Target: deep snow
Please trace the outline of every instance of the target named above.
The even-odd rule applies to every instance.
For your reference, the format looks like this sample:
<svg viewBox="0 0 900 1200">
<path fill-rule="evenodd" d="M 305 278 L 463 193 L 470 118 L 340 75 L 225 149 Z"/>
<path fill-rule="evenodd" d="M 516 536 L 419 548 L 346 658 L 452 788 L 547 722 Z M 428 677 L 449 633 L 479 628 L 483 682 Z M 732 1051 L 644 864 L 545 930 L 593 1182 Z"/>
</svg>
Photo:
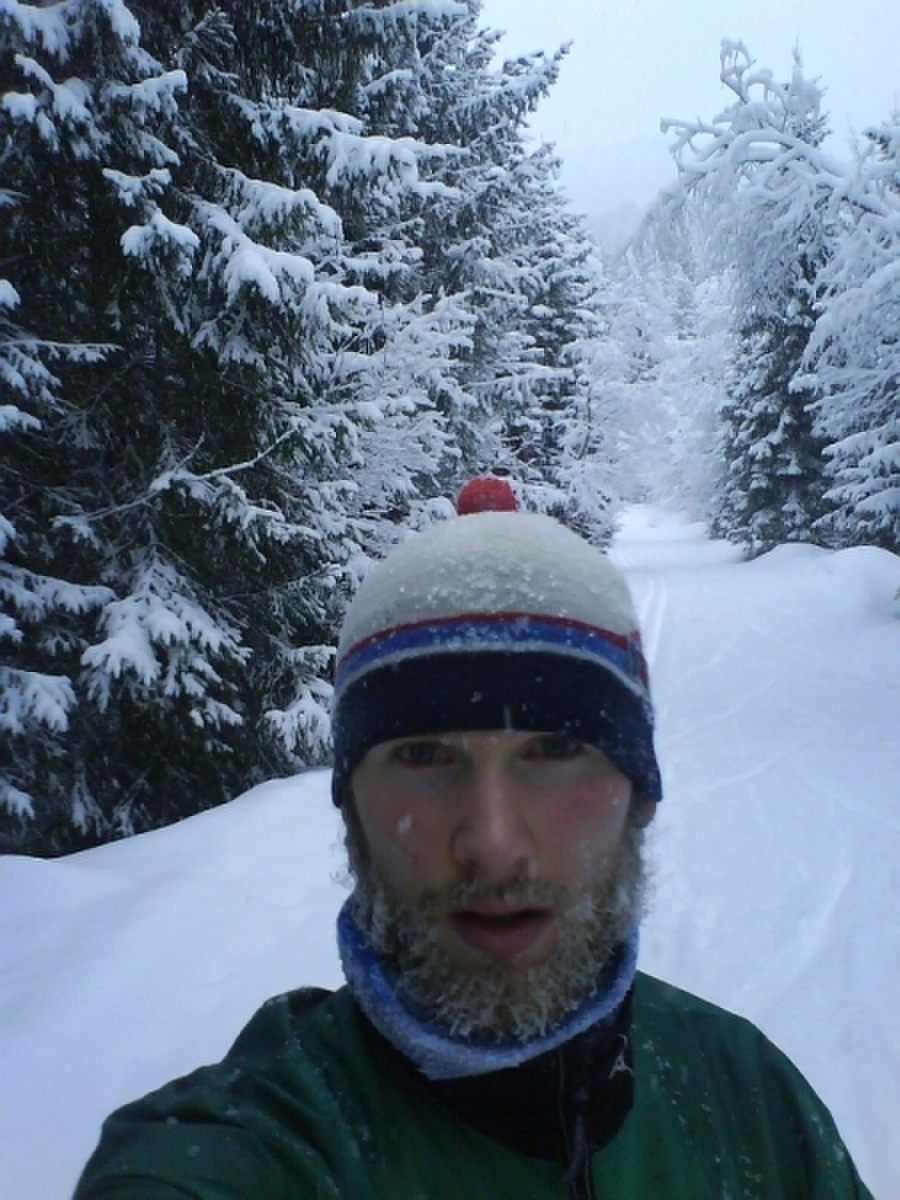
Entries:
<svg viewBox="0 0 900 1200">
<path fill-rule="evenodd" d="M 642 967 L 751 1017 L 790 1054 L 829 1104 L 876 1200 L 900 1200 L 900 618 L 894 597 L 900 584 L 899 558 L 871 548 L 830 553 L 807 546 L 782 547 L 754 562 L 742 563 L 732 548 L 705 540 L 700 528 L 649 509 L 631 511 L 611 552 L 628 573 L 645 629 L 659 719 L 658 740 L 666 791 L 651 840 L 656 886 L 641 951 Z M 328 798 L 328 774 L 322 771 L 264 785 L 226 806 L 157 832 L 54 862 L 6 857 L 0 865 L 0 1196 L 14 1200 L 60 1200 L 68 1195 L 108 1110 L 175 1075 L 221 1056 L 254 1008 L 269 995 L 302 984 L 339 984 L 332 923 L 343 897 L 339 825 Z"/>
</svg>

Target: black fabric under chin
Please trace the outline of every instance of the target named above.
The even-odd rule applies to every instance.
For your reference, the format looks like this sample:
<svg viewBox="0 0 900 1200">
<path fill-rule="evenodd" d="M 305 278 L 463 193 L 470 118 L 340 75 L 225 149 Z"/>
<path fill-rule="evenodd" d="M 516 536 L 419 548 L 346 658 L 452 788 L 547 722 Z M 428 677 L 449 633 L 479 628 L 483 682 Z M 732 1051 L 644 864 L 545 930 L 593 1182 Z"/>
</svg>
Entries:
<svg viewBox="0 0 900 1200">
<path fill-rule="evenodd" d="M 634 1085 L 630 1037 L 631 995 L 629 991 L 612 1025 L 591 1029 L 560 1048 L 513 1068 L 483 1075 L 427 1082 L 423 1084 L 467 1125 L 520 1153 L 564 1163 L 570 1187 L 585 1172 L 591 1155 L 613 1139 L 633 1105 Z"/>
</svg>

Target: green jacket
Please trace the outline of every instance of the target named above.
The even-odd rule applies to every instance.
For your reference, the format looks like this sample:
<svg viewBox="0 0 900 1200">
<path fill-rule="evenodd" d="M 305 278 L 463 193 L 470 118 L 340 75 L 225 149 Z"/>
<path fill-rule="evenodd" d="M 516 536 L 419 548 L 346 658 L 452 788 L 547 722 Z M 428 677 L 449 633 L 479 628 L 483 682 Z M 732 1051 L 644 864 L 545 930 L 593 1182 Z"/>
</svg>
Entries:
<svg viewBox="0 0 900 1200">
<path fill-rule="evenodd" d="M 346 988 L 335 993 L 300 991 L 270 1001 L 256 1014 L 221 1064 L 197 1071 L 111 1116 L 76 1191 L 76 1200 L 504 1200 L 563 1200 L 570 1195 L 562 1163 L 517 1152 L 469 1127 L 436 1098 L 429 1084 L 375 1036 Z M 869 1197 L 825 1108 L 793 1065 L 750 1023 L 639 972 L 635 988 L 632 1035 L 634 1105 L 616 1136 L 589 1160 L 593 1193 L 600 1200 L 844 1200 Z"/>
</svg>

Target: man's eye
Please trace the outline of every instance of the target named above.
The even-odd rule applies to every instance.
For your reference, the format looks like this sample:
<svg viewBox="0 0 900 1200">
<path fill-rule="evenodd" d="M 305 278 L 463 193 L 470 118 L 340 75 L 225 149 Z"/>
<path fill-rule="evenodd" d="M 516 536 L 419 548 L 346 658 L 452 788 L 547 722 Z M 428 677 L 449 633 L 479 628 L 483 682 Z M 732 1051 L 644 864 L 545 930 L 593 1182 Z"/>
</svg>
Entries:
<svg viewBox="0 0 900 1200">
<path fill-rule="evenodd" d="M 575 757 L 581 753 L 584 747 L 583 743 L 577 739 L 564 734 L 548 734 L 537 739 L 532 753 L 535 757 L 553 759 L 566 759 Z"/>
<path fill-rule="evenodd" d="M 448 747 L 437 741 L 425 740 L 403 743 L 397 746 L 394 753 L 397 760 L 408 766 L 428 766 L 448 763 L 451 759 L 451 753 Z"/>
</svg>

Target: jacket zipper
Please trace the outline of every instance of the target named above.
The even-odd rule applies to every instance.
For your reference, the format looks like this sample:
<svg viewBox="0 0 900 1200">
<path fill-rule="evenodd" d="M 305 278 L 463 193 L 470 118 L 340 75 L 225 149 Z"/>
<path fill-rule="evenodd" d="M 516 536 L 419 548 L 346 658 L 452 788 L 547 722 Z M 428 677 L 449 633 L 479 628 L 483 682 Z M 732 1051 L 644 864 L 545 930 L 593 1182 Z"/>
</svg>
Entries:
<svg viewBox="0 0 900 1200">
<path fill-rule="evenodd" d="M 558 1110 L 567 1152 L 568 1163 L 565 1178 L 570 1200 L 596 1200 L 591 1169 L 591 1156 L 585 1126 L 583 1107 L 587 1100 L 587 1094 L 579 1090 L 574 1093 L 574 1118 L 571 1124 L 567 1121 L 566 1106 L 566 1084 L 564 1056 L 559 1057 Z"/>
</svg>

